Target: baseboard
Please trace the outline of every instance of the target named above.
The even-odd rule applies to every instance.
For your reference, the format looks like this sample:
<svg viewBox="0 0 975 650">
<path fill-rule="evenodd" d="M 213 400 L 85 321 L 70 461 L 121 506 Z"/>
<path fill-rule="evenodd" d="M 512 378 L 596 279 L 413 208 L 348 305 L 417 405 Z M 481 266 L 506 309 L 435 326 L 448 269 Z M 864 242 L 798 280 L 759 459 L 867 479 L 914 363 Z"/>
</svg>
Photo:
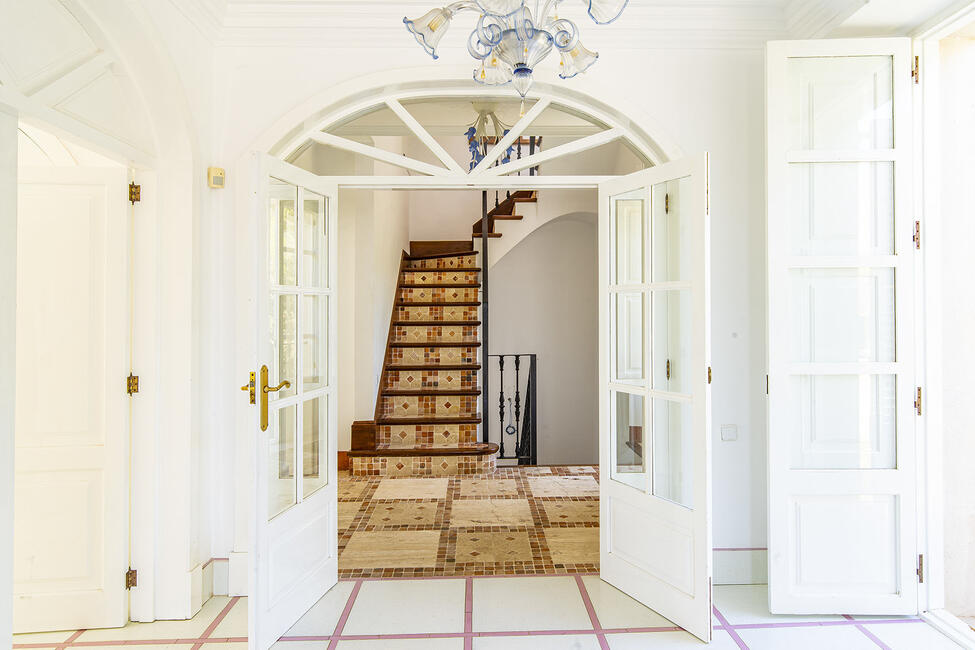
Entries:
<svg viewBox="0 0 975 650">
<path fill-rule="evenodd" d="M 768 580 L 767 557 L 767 550 L 763 548 L 714 548 L 713 553 L 713 585 L 734 585 L 767 584 Z"/>
<path fill-rule="evenodd" d="M 921 618 L 940 632 L 962 647 L 971 649 L 975 647 L 975 633 L 970 626 L 945 609 L 939 609 L 922 613 Z"/>
<path fill-rule="evenodd" d="M 228 568 L 228 595 L 233 596 L 248 596 L 249 583 L 249 573 L 248 554 L 245 552 L 232 552 L 229 557 Z"/>
<path fill-rule="evenodd" d="M 229 587 L 228 583 L 229 565 L 229 558 L 210 558 L 203 566 L 204 601 L 213 595 L 224 596 L 228 595 Z"/>
</svg>

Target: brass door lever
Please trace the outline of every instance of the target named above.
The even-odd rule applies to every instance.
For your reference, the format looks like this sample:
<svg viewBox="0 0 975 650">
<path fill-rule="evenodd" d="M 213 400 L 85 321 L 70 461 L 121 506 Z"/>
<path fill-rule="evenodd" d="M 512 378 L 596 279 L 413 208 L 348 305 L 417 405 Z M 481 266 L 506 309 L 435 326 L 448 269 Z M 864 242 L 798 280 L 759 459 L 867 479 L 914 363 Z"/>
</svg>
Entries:
<svg viewBox="0 0 975 650">
<path fill-rule="evenodd" d="M 261 393 L 260 416 L 260 425 L 262 431 L 266 431 L 268 427 L 268 393 L 275 392 L 285 388 L 290 388 L 291 384 L 288 380 L 283 380 L 275 387 L 268 386 L 268 381 L 269 371 L 267 365 L 263 365 L 260 370 Z"/>
</svg>

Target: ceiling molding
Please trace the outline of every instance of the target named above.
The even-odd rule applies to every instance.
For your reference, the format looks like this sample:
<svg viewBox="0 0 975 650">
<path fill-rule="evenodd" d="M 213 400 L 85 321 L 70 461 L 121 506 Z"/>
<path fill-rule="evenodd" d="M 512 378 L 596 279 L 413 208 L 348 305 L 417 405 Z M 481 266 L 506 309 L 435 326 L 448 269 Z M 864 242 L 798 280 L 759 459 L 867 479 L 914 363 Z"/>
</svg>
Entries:
<svg viewBox="0 0 975 650">
<path fill-rule="evenodd" d="M 786 26 L 789 38 L 806 39 L 825 37 L 862 7 L 867 4 L 870 0 L 789 0 L 785 10 Z"/>
</svg>

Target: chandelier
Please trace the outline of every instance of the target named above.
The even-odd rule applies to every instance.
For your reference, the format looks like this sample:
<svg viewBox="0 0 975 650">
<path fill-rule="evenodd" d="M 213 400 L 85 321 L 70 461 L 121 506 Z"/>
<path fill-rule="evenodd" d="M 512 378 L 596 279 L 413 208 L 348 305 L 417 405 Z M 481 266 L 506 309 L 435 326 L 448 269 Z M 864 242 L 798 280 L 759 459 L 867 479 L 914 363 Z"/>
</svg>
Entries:
<svg viewBox="0 0 975 650">
<path fill-rule="evenodd" d="M 467 41 L 468 53 L 478 61 L 473 74 L 474 81 L 489 85 L 502 85 L 511 83 L 523 99 L 532 85 L 534 68 L 555 48 L 561 55 L 559 76 L 565 80 L 585 71 L 598 59 L 598 54 L 584 47 L 580 42 L 578 26 L 570 20 L 558 17 L 557 9 L 562 0 L 459 0 L 444 7 L 432 10 L 414 20 L 404 18 L 404 24 L 428 54 L 437 59 L 436 49 L 455 14 L 466 11 L 477 12 L 480 16 Z M 589 16 L 598 24 L 606 24 L 618 18 L 629 0 L 583 0 L 587 6 Z"/>
</svg>

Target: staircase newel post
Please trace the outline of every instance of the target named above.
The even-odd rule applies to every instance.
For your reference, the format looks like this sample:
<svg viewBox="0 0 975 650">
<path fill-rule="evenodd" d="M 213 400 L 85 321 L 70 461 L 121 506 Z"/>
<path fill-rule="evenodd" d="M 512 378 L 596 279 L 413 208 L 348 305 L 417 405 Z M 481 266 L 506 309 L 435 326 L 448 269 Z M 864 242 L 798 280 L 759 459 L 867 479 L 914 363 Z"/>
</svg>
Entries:
<svg viewBox="0 0 975 650">
<path fill-rule="evenodd" d="M 481 252 L 481 274 L 482 278 L 481 301 L 481 335 L 482 339 L 481 352 L 481 365 L 482 379 L 481 383 L 482 409 L 481 423 L 482 431 L 482 442 L 489 443 L 489 426 L 488 422 L 489 404 L 489 298 L 488 247 L 489 235 L 493 230 L 489 221 L 487 203 L 487 190 L 482 190 Z"/>
</svg>

